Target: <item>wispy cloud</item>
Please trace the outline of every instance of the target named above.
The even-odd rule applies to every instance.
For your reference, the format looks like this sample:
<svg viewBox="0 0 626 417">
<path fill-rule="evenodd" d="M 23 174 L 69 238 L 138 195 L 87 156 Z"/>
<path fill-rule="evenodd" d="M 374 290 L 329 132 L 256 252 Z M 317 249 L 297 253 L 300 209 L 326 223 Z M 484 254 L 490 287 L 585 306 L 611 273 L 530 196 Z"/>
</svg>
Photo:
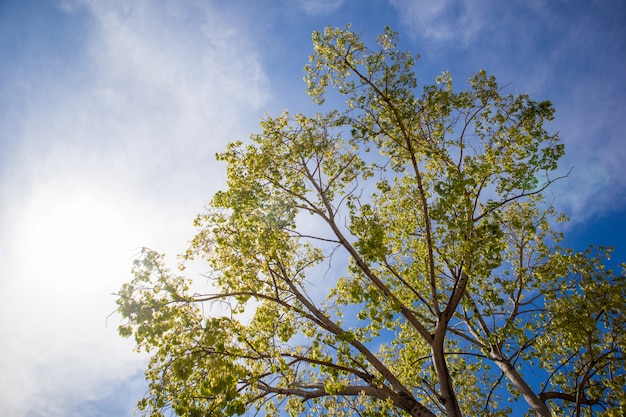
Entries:
<svg viewBox="0 0 626 417">
<path fill-rule="evenodd" d="M 303 10 L 308 14 L 314 16 L 325 15 L 333 12 L 339 9 L 343 4 L 345 0 L 294 0 L 286 2 L 291 5 L 294 5 Z"/>
<path fill-rule="evenodd" d="M 479 32 L 483 29 L 490 15 L 489 9 L 485 1 L 465 2 L 453 0 L 430 1 L 426 0 L 389 0 L 392 5 L 398 9 L 400 20 L 404 26 L 413 36 L 438 42 L 446 42 L 451 41 L 466 44 Z"/>
<path fill-rule="evenodd" d="M 23 111 L 9 128 L 16 136 L 0 172 L 0 225 L 0 285 L 5 298 L 0 308 L 3 339 L 0 358 L 0 398 L 7 416 L 41 415 L 60 416 L 88 401 L 94 403 L 112 393 L 109 388 L 134 375 L 145 359 L 132 353 L 130 343 L 115 336 L 118 320 L 113 316 L 106 327 L 106 316 L 116 308 L 111 294 L 128 278 L 132 257 L 138 247 L 146 244 L 171 254 L 182 252 L 193 233 L 192 219 L 216 189 L 223 186 L 223 167 L 215 167 L 214 154 L 233 138 L 245 138 L 254 127 L 267 97 L 266 81 L 251 39 L 201 1 L 183 8 L 174 3 L 156 4 L 152 2 L 67 2 L 62 3 L 63 14 L 89 20 L 89 31 L 73 34 L 85 38 L 80 50 L 57 51 L 76 64 L 67 78 L 61 81 L 48 78 L 44 67 L 28 76 L 28 80 L 3 87 L 16 97 L 30 95 L 21 104 Z M 27 83 L 39 77 L 37 89 Z"/>
</svg>

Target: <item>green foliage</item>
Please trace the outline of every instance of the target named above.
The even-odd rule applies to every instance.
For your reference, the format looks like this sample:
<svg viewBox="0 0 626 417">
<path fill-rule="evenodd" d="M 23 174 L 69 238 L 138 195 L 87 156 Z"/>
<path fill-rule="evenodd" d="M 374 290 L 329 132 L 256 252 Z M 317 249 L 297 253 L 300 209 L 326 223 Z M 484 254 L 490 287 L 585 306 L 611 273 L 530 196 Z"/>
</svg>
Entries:
<svg viewBox="0 0 626 417">
<path fill-rule="evenodd" d="M 198 230 L 184 259 L 202 258 L 211 270 L 208 294 L 190 294 L 190 281 L 165 269 L 161 255 L 147 249 L 135 264 L 133 281 L 121 288 L 118 309 L 126 321 L 120 328 L 121 336 L 134 336 L 139 348 L 151 354 L 146 373 L 151 389 L 138 407 L 148 415 L 196 415 L 227 416 L 244 414 L 360 416 L 509 415 L 512 400 L 522 399 L 534 415 L 615 415 L 626 407 L 624 362 L 626 278 L 603 267 L 607 251 L 578 253 L 558 246 L 562 237 L 551 228 L 564 218 L 543 200 L 542 193 L 554 180 L 554 171 L 564 150 L 559 138 L 544 129 L 555 113 L 549 101 L 535 102 L 525 95 L 504 95 L 494 77 L 480 71 L 470 79 L 466 90 L 457 91 L 447 71 L 419 93 L 413 69 L 417 58 L 396 49 L 396 34 L 387 28 L 372 51 L 348 28 L 313 33 L 314 52 L 306 69 L 307 93 L 321 105 L 330 87 L 346 96 L 346 108 L 308 117 L 301 114 L 265 117 L 249 142 L 233 142 L 217 158 L 227 164 L 228 188 L 214 195 L 208 212 L 196 218 Z M 542 386 L 522 375 L 528 369 L 546 378 Z M 221 305 L 220 314 L 207 307 Z"/>
</svg>

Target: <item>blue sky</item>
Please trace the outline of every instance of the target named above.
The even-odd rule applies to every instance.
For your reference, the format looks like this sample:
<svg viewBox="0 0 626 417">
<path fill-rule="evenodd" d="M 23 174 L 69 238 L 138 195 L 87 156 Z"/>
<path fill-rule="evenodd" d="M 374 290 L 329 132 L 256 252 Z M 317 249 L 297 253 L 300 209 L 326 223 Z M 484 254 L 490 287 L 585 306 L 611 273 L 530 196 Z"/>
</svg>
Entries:
<svg viewBox="0 0 626 417">
<path fill-rule="evenodd" d="M 626 144 L 623 127 L 626 116 L 626 4 L 620 0 L 509 0 L 458 0 L 320 0 L 196 1 L 0 0 L 0 295 L 0 394 L 1 414 L 12 417 L 61 416 L 131 416 L 135 402 L 145 391 L 141 372 L 145 358 L 133 352 L 131 343 L 116 336 L 117 316 L 106 317 L 115 309 L 113 293 L 128 279 L 131 261 L 140 246 L 149 246 L 172 255 L 183 252 L 194 232 L 192 220 L 224 182 L 224 166 L 213 159 L 229 140 L 248 138 L 266 111 L 275 115 L 285 109 L 301 113 L 315 110 L 305 93 L 302 69 L 311 51 L 310 33 L 327 25 L 353 24 L 353 29 L 371 41 L 387 24 L 400 33 L 401 47 L 422 56 L 415 69 L 421 83 L 432 83 L 441 70 L 451 70 L 457 87 L 473 73 L 485 68 L 513 93 L 526 92 L 536 99 L 551 99 L 558 111 L 550 129 L 559 132 L 568 152 L 562 162 L 563 172 L 574 167 L 570 178 L 554 186 L 555 205 L 570 215 L 567 244 L 583 249 L 590 242 L 616 246 L 614 261 L 626 261 Z"/>
</svg>

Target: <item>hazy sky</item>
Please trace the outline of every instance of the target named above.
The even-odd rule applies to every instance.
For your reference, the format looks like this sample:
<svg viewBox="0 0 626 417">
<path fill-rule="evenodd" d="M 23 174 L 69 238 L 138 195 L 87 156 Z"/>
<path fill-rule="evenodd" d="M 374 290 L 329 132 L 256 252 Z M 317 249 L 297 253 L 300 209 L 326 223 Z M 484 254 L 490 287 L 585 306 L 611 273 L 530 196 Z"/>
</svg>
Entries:
<svg viewBox="0 0 626 417">
<path fill-rule="evenodd" d="M 626 260 L 626 144 L 623 125 L 626 120 L 626 4 L 621 0 L 478 0 L 470 1 L 440 0 L 191 0 L 0 0 L 0 296 L 0 414 L 11 417 L 62 416 L 131 416 L 135 402 L 145 391 L 142 368 L 145 358 L 131 351 L 133 344 L 116 336 L 117 318 L 113 294 L 128 279 L 132 260 L 143 245 L 168 253 L 173 265 L 194 232 L 192 223 L 216 190 L 223 186 L 225 166 L 213 159 L 229 140 L 248 138 L 265 112 L 276 115 L 286 108 L 297 113 L 315 111 L 304 91 L 302 68 L 311 52 L 311 31 L 353 23 L 353 29 L 370 41 L 387 25 L 400 33 L 402 47 L 422 56 L 415 69 L 421 83 L 431 83 L 442 70 L 450 70 L 459 89 L 471 74 L 485 68 L 513 93 L 526 92 L 536 99 L 551 99 L 557 109 L 556 120 L 548 126 L 565 140 L 567 152 L 561 172 L 574 168 L 570 177 L 554 187 L 555 204 L 571 216 L 568 244 L 581 248 L 592 242 L 616 246 L 617 261 Z"/>
</svg>

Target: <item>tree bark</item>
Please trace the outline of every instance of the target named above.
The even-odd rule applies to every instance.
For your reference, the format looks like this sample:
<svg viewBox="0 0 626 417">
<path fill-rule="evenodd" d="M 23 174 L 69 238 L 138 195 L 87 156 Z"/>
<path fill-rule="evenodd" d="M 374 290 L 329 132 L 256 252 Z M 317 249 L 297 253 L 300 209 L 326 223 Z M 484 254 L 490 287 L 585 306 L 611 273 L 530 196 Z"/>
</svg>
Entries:
<svg viewBox="0 0 626 417">
<path fill-rule="evenodd" d="M 547 406 L 531 388 L 513 366 L 508 361 L 494 358 L 496 364 L 501 370 L 507 378 L 518 390 L 537 415 L 543 417 L 551 417 L 551 414 Z"/>
<path fill-rule="evenodd" d="M 433 362 L 439 383 L 442 402 L 445 408 L 447 417 L 462 417 L 462 416 L 449 371 L 445 358 L 444 347 L 444 342 L 447 334 L 448 324 L 465 291 L 469 278 L 465 272 L 461 271 L 459 279 L 452 293 L 445 309 L 440 315 L 438 324 L 432 341 L 431 348 Z"/>
<path fill-rule="evenodd" d="M 400 395 L 398 400 L 394 401 L 394 402 L 398 407 L 403 409 L 408 412 L 411 416 L 416 417 L 436 417 L 434 413 L 433 413 L 419 402 L 413 398 L 408 396 Z"/>
<path fill-rule="evenodd" d="M 462 417 L 460 409 L 454 390 L 451 377 L 445 359 L 443 343 L 445 332 L 437 332 L 443 334 L 443 336 L 436 334 L 431 347 L 433 361 L 440 387 L 441 402 L 445 408 L 447 417 Z"/>
</svg>

